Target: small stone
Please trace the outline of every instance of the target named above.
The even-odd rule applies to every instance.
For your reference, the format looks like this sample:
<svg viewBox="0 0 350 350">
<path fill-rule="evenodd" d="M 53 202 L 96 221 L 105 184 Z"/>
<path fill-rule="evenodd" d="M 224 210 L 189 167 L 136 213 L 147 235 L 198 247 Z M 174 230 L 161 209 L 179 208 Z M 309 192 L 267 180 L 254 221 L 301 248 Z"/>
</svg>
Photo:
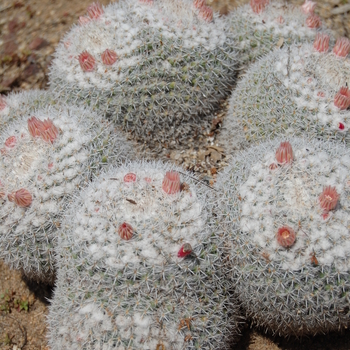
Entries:
<svg viewBox="0 0 350 350">
<path fill-rule="evenodd" d="M 217 174 L 217 169 L 214 167 L 213 166 L 210 170 L 210 171 L 212 175 Z"/>
<path fill-rule="evenodd" d="M 29 45 L 29 49 L 32 50 L 38 50 L 49 45 L 49 42 L 44 39 L 40 37 L 36 37 Z"/>
<path fill-rule="evenodd" d="M 210 160 L 216 162 L 222 159 L 222 157 L 221 153 L 220 153 L 215 150 L 211 150 L 210 155 Z"/>
</svg>

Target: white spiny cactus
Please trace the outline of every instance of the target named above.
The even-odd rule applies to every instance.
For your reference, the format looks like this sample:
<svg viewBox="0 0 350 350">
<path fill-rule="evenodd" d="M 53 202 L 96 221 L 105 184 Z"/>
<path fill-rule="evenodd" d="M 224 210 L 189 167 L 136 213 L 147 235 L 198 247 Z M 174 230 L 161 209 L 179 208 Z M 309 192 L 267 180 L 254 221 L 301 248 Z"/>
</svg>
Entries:
<svg viewBox="0 0 350 350">
<path fill-rule="evenodd" d="M 227 270 L 225 263 L 225 238 L 209 231 L 207 224 L 210 213 L 207 203 L 213 192 L 179 170 L 158 162 L 149 163 L 142 161 L 111 169 L 97 178 L 86 190 L 82 191 L 67 212 L 57 247 L 57 258 L 59 269 L 58 285 L 51 305 L 48 319 L 50 332 L 49 341 L 52 350 L 65 348 L 84 349 L 186 349 L 228 349 L 239 331 L 238 307 L 230 298 L 230 282 L 225 277 Z"/>
<path fill-rule="evenodd" d="M 0 195 L 1 199 L 0 214 L 0 257 L 13 268 L 21 269 L 29 278 L 52 283 L 54 276 L 53 248 L 56 240 L 56 233 L 61 221 L 63 209 L 67 206 L 70 196 L 77 191 L 82 184 L 99 173 L 104 164 L 118 163 L 133 153 L 124 138 L 95 113 L 83 108 L 59 106 L 27 110 L 26 99 L 23 103 L 19 102 L 17 106 L 22 106 L 24 111 L 17 107 L 16 118 L 1 132 L 0 139 L 1 148 L 0 165 Z"/>
<path fill-rule="evenodd" d="M 262 143 L 242 152 L 234 158 L 224 172 L 218 176 L 217 188 L 220 192 L 218 203 L 218 223 L 214 225 L 218 230 L 234 232 L 230 259 L 236 284 L 236 291 L 246 311 L 246 315 L 251 318 L 254 324 L 261 326 L 273 333 L 286 336 L 293 335 L 315 334 L 348 327 L 350 323 L 349 303 L 350 281 L 349 275 L 350 263 L 350 151 L 346 146 L 335 142 L 290 138 L 290 143 L 277 140 Z"/>
</svg>

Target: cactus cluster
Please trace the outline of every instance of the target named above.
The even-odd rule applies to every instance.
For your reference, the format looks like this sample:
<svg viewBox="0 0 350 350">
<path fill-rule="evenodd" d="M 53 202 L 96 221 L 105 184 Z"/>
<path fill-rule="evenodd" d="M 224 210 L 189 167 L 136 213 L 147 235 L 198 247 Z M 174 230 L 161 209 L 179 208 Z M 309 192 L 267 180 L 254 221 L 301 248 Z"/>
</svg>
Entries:
<svg viewBox="0 0 350 350">
<path fill-rule="evenodd" d="M 215 13 L 201 1 L 182 0 L 175 2 L 168 0 L 145 1 L 137 0 L 122 0 L 104 8 L 100 7 L 96 15 L 89 10 L 89 17 L 80 18 L 80 25 L 75 26 L 63 39 L 57 48 L 50 73 L 50 82 L 52 91 L 74 102 L 81 101 L 90 105 L 104 113 L 140 140 L 156 147 L 166 146 L 170 147 L 201 134 L 210 120 L 209 114 L 220 99 L 229 94 L 229 88 L 233 82 L 237 63 L 233 40 L 229 37 L 229 19 Z"/>
<path fill-rule="evenodd" d="M 350 112 L 347 108 L 350 103 L 350 92 L 346 84 L 350 81 L 350 61 L 347 56 L 350 51 L 350 40 L 345 38 L 339 38 L 332 49 L 329 48 L 329 37 L 325 34 L 318 34 L 313 44 L 294 45 L 284 48 L 275 50 L 250 67 L 246 74 L 238 84 L 231 97 L 227 116 L 225 129 L 222 134 L 222 142 L 228 143 L 229 153 L 247 143 L 275 137 L 280 134 L 291 135 L 298 135 L 307 134 L 311 137 L 315 137 L 349 143 Z"/>
<path fill-rule="evenodd" d="M 236 282 L 236 291 L 248 316 L 256 324 L 276 334 L 287 336 L 321 333 L 348 327 L 350 322 L 349 302 L 350 284 L 349 272 L 350 260 L 350 241 L 349 236 L 350 212 L 350 150 L 344 145 L 333 142 L 291 138 L 290 142 L 268 141 L 254 146 L 234 157 L 229 166 L 218 177 L 217 188 L 223 190 L 218 203 L 221 226 L 217 228 L 235 233 L 231 245 L 231 256 L 234 278 Z"/>
<path fill-rule="evenodd" d="M 268 0 L 251 0 L 250 3 L 243 6 L 233 11 L 230 26 L 232 32 L 235 36 L 239 53 L 238 57 L 240 64 L 246 64 L 253 61 L 257 58 L 261 57 L 276 47 L 279 47 L 293 44 L 313 41 L 316 33 L 326 31 L 325 27 L 318 16 L 314 14 L 314 10 L 316 3 L 308 0 L 301 6 L 297 7 L 286 2 L 275 1 L 270 3 Z"/>
<path fill-rule="evenodd" d="M 57 257 L 59 272 L 57 286 L 48 317 L 50 332 L 49 344 L 52 350 L 65 348 L 103 349 L 107 348 L 134 349 L 230 349 L 231 339 L 237 336 L 239 328 L 238 307 L 230 298 L 230 282 L 225 277 L 229 267 L 225 265 L 225 238 L 207 230 L 210 211 L 208 203 L 213 194 L 212 190 L 197 182 L 181 170 L 159 162 L 138 161 L 125 164 L 117 168 L 113 167 L 101 175 L 82 192 L 66 213 L 57 247 Z"/>
<path fill-rule="evenodd" d="M 25 101 L 20 100 L 21 95 L 16 96 L 15 119 L 2 130 L 0 136 L 0 195 L 1 199 L 0 216 L 0 257 L 13 268 L 21 269 L 27 277 L 52 284 L 54 276 L 53 252 L 57 230 L 60 226 L 63 211 L 74 193 L 95 174 L 99 173 L 104 164 L 123 160 L 132 154 L 131 149 L 127 144 L 123 136 L 118 133 L 105 121 L 94 113 L 81 107 L 49 106 L 37 109 L 27 108 L 28 94 L 23 94 Z M 7 116 L 12 116 L 11 103 L 9 109 Z"/>
</svg>

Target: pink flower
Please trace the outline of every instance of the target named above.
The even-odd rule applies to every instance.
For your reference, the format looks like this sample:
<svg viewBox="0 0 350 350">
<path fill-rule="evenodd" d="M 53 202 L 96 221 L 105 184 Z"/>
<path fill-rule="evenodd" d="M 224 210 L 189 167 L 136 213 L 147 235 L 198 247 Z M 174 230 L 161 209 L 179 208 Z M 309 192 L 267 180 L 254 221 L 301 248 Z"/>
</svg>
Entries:
<svg viewBox="0 0 350 350">
<path fill-rule="evenodd" d="M 301 6 L 302 10 L 305 14 L 313 14 L 314 10 L 316 6 L 316 2 L 311 1 L 309 0 L 305 0 L 305 3 Z"/>
<path fill-rule="evenodd" d="M 210 7 L 203 5 L 199 10 L 198 17 L 207 22 L 211 22 L 213 19 L 213 11 Z"/>
<path fill-rule="evenodd" d="M 348 87 L 341 87 L 338 93 L 335 95 L 334 100 L 334 105 L 340 109 L 341 110 L 346 110 L 350 105 L 350 91 Z"/>
<path fill-rule="evenodd" d="M 87 9 L 88 15 L 89 15 L 91 19 L 98 19 L 104 12 L 102 8 L 100 3 L 98 2 L 93 2 Z"/>
<path fill-rule="evenodd" d="M 81 67 L 83 71 L 88 72 L 92 72 L 95 68 L 95 60 L 92 55 L 85 50 L 79 55 L 78 59 Z"/>
<path fill-rule="evenodd" d="M 127 173 L 124 177 L 124 182 L 128 183 L 132 182 L 136 182 L 136 174 L 132 173 Z"/>
<path fill-rule="evenodd" d="M 194 0 L 193 5 L 196 9 L 199 9 L 203 6 L 205 6 L 205 0 Z"/>
<path fill-rule="evenodd" d="M 278 148 L 276 152 L 276 159 L 279 164 L 288 164 L 292 163 L 293 159 L 293 152 L 291 144 L 288 142 L 282 142 Z"/>
<path fill-rule="evenodd" d="M 133 229 L 131 225 L 125 222 L 124 223 L 120 225 L 118 229 L 118 233 L 121 238 L 125 240 L 129 240 L 132 238 L 133 234 Z"/>
<path fill-rule="evenodd" d="M 259 14 L 264 11 L 265 7 L 269 4 L 269 0 L 250 0 L 250 5 L 254 13 Z"/>
<path fill-rule="evenodd" d="M 338 38 L 335 45 L 333 49 L 333 52 L 336 56 L 341 57 L 345 57 L 349 54 L 350 50 L 350 41 L 349 39 L 345 37 L 340 37 L 342 38 Z"/>
<path fill-rule="evenodd" d="M 17 142 L 17 138 L 14 136 L 10 136 L 10 137 L 6 139 L 5 144 L 6 147 L 10 148 L 14 148 Z"/>
<path fill-rule="evenodd" d="M 0 111 L 4 110 L 6 108 L 7 104 L 5 98 L 0 95 Z"/>
<path fill-rule="evenodd" d="M 319 201 L 322 209 L 323 209 L 327 212 L 334 209 L 336 207 L 338 200 L 340 196 L 337 192 L 335 187 L 328 186 L 323 189 L 323 191 L 319 197 Z"/>
<path fill-rule="evenodd" d="M 285 248 L 287 248 L 291 247 L 294 243 L 296 239 L 296 235 L 294 231 L 291 227 L 287 226 L 283 226 L 278 229 L 276 236 L 276 237 L 278 244 Z"/>
<path fill-rule="evenodd" d="M 310 28 L 315 29 L 313 28 L 317 28 L 321 26 L 321 21 L 320 17 L 314 14 L 310 14 L 307 18 L 306 21 L 306 25 Z"/>
<path fill-rule="evenodd" d="M 88 17 L 82 16 L 80 16 L 78 22 L 80 26 L 82 26 L 90 22 L 92 20 Z"/>
<path fill-rule="evenodd" d="M 8 196 L 9 201 L 14 202 L 20 207 L 29 207 L 32 202 L 32 196 L 28 190 L 24 189 L 21 189 L 9 195 Z"/>
<path fill-rule="evenodd" d="M 190 244 L 188 243 L 184 243 L 186 244 L 183 244 L 178 252 L 177 256 L 180 258 L 186 257 L 187 255 L 191 254 L 192 250 L 192 248 Z"/>
<path fill-rule="evenodd" d="M 179 192 L 180 192 L 181 183 L 180 182 L 180 176 L 178 172 L 174 171 L 169 171 L 171 172 L 166 172 L 166 174 L 163 180 L 162 184 L 162 188 L 166 194 L 175 194 Z"/>
<path fill-rule="evenodd" d="M 112 65 L 117 61 L 118 57 L 115 51 L 107 49 L 101 54 L 102 62 L 106 65 Z"/>
<path fill-rule="evenodd" d="M 329 51 L 328 50 L 329 46 L 329 42 L 330 38 L 329 35 L 321 33 L 317 33 L 313 46 L 315 50 L 321 53 Z"/>
<path fill-rule="evenodd" d="M 52 142 L 57 138 L 59 132 L 57 128 L 50 119 L 46 119 L 42 121 L 34 117 L 28 119 L 28 130 L 32 137 L 41 137 L 44 141 L 53 143 Z"/>
</svg>

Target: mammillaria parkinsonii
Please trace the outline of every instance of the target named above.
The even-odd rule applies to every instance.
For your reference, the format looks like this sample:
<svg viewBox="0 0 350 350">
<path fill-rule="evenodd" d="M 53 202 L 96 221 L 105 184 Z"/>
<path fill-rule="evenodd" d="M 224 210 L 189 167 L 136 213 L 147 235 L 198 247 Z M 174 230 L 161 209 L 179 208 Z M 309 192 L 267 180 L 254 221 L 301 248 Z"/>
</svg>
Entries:
<svg viewBox="0 0 350 350">
<path fill-rule="evenodd" d="M 350 49 L 350 40 L 345 38 L 339 38 L 332 49 L 329 43 L 329 36 L 320 33 L 316 37 L 313 44 L 293 45 L 289 47 L 275 50 L 250 67 L 243 79 L 239 82 L 230 99 L 229 108 L 221 138 L 222 144 L 227 144 L 227 148 L 232 152 L 250 142 L 271 138 L 281 134 L 290 135 L 301 135 L 305 133 L 312 137 L 335 140 L 347 143 L 350 141 L 350 112 L 348 108 L 350 104 L 350 92 L 346 84 L 350 81 L 350 60 L 348 56 Z"/>
<path fill-rule="evenodd" d="M 122 0 L 101 9 L 99 17 L 86 17 L 65 36 L 57 48 L 50 73 L 51 90 L 71 101 L 86 103 L 104 112 L 126 130 L 132 132 L 137 139 L 148 142 L 150 147 L 172 146 L 176 143 L 183 143 L 189 138 L 202 134 L 210 121 L 210 113 L 221 98 L 227 96 L 234 79 L 237 63 L 234 40 L 230 39 L 229 18 L 221 17 L 202 2 L 187 0 L 172 1 L 168 0 L 143 1 L 138 0 Z"/>
<path fill-rule="evenodd" d="M 207 204 L 213 192 L 179 169 L 157 162 L 142 162 L 127 163 L 119 168 L 113 168 L 102 174 L 82 192 L 69 209 L 63 222 L 57 250 L 59 272 L 57 286 L 48 317 L 50 333 L 49 342 L 52 350 L 65 348 L 84 349 L 111 348 L 115 346 L 119 349 L 229 349 L 231 341 L 239 332 L 238 308 L 230 298 L 230 281 L 225 278 L 227 272 L 224 258 L 225 238 L 208 231 L 207 222 L 211 211 Z"/>
<path fill-rule="evenodd" d="M 289 143 L 293 156 L 290 162 L 280 163 L 278 150 L 281 140 L 268 141 L 251 147 L 233 158 L 230 164 L 217 178 L 217 189 L 221 191 L 218 203 L 218 230 L 226 230 L 234 232 L 230 259 L 236 284 L 236 291 L 246 310 L 246 315 L 256 324 L 275 334 L 286 336 L 322 333 L 349 327 L 349 303 L 350 280 L 349 276 L 350 262 L 350 152 L 346 145 L 335 142 L 290 138 Z"/>
<path fill-rule="evenodd" d="M 49 283 L 53 283 L 54 271 L 53 247 L 56 241 L 57 230 L 60 226 L 63 211 L 74 194 L 93 174 L 97 175 L 105 164 L 121 161 L 133 153 L 122 135 L 117 134 L 101 117 L 86 109 L 74 107 L 48 107 L 29 112 L 25 111 L 8 125 L 0 134 L 1 153 L 0 158 L 0 184 L 1 188 L 0 225 L 0 257 L 13 268 L 22 270 L 28 278 Z"/>
<path fill-rule="evenodd" d="M 317 32 L 325 31 L 325 27 L 323 26 L 319 17 L 313 13 L 316 3 L 311 1 L 306 0 L 303 6 L 296 6 L 286 2 L 263 0 L 251 0 L 250 3 L 243 6 L 233 11 L 230 27 L 235 36 L 239 53 L 239 58 L 242 64 L 246 64 L 264 55 L 273 49 L 280 46 L 313 41 Z"/>
</svg>

